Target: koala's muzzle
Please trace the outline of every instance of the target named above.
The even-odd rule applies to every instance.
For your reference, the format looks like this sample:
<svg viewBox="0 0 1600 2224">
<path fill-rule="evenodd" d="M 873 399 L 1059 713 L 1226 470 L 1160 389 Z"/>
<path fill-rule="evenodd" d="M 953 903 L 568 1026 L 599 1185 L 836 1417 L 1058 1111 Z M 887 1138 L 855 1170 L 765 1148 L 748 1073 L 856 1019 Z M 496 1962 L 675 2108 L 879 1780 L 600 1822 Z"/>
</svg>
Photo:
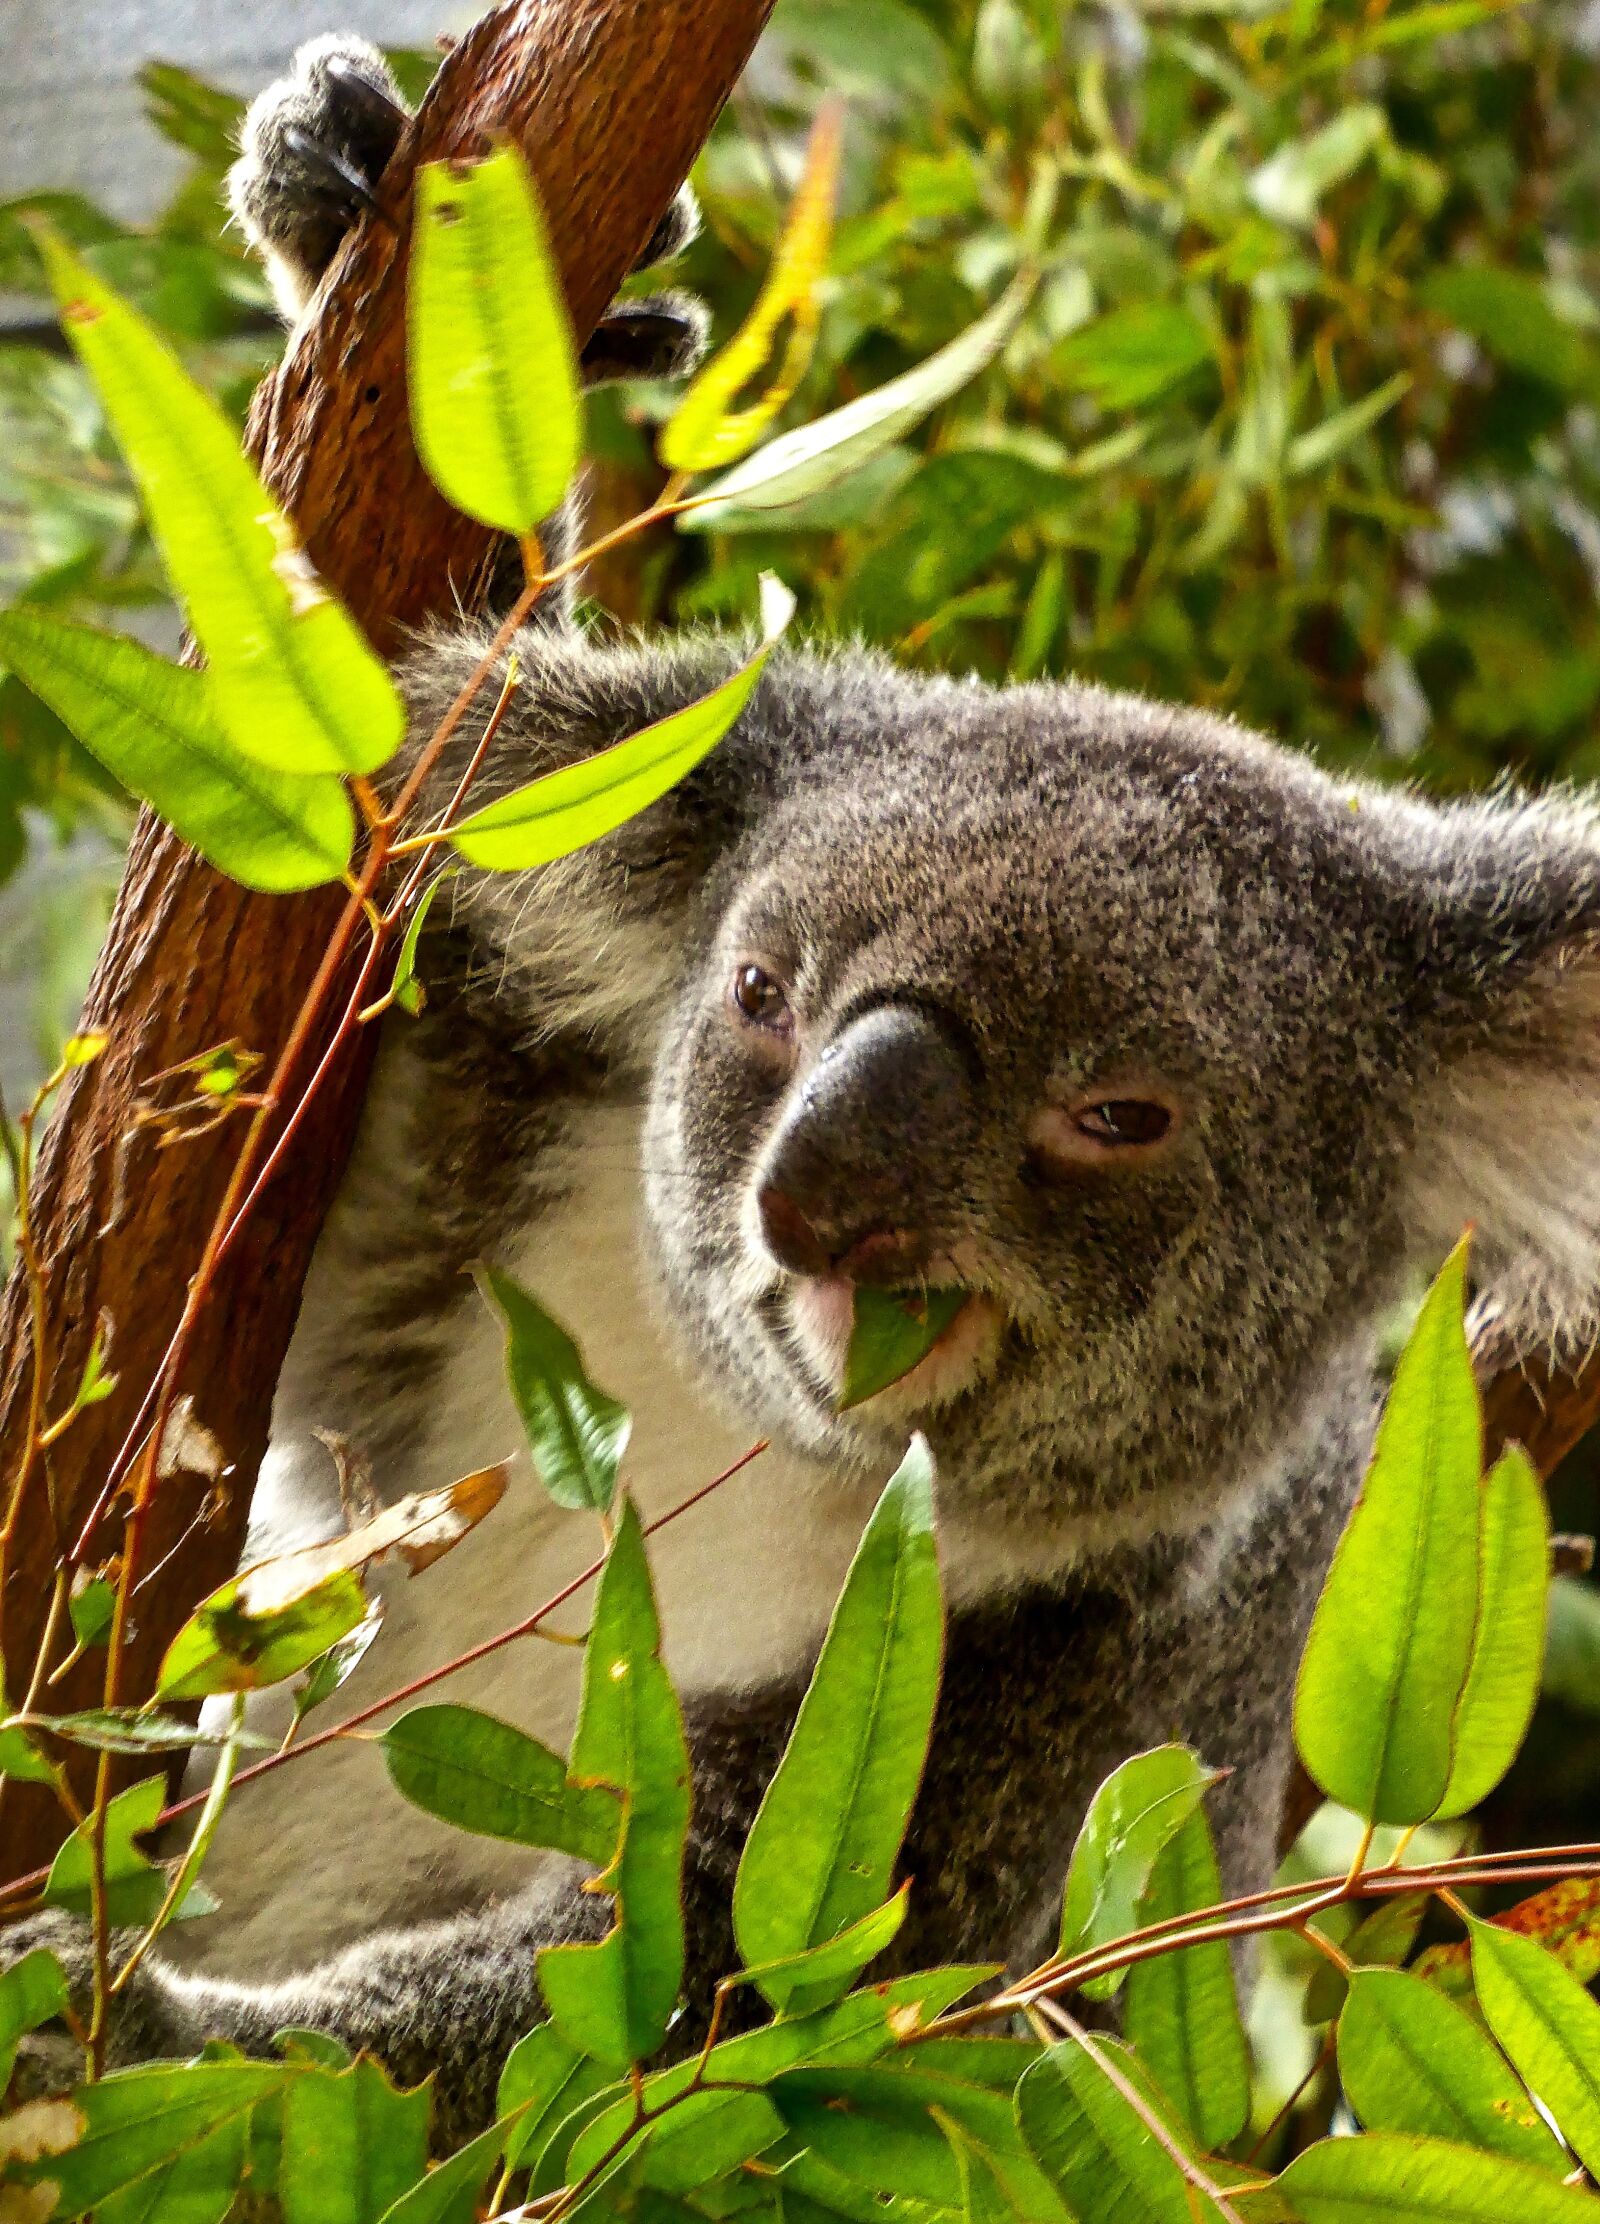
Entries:
<svg viewBox="0 0 1600 2224">
<path fill-rule="evenodd" d="M 916 1277 L 938 1245 L 930 1214 L 978 1131 L 978 1104 L 970 1062 L 955 1024 L 917 1007 L 889 1003 L 874 1007 L 851 1021 L 828 1043 L 801 1082 L 768 1151 L 756 1195 L 765 1242 L 780 1264 L 802 1275 L 839 1275 L 888 1288 Z"/>
</svg>

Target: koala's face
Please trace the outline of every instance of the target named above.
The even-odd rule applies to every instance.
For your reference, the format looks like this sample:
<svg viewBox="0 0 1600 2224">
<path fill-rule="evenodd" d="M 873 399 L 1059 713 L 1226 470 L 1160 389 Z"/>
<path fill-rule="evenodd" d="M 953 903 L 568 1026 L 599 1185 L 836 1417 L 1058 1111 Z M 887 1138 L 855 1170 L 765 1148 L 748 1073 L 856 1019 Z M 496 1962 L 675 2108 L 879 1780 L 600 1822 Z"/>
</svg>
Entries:
<svg viewBox="0 0 1600 2224">
<path fill-rule="evenodd" d="M 724 1390 L 755 1422 L 830 1457 L 884 1459 L 916 1424 L 931 1436 L 948 1493 L 1021 1515 L 1212 1501 L 1306 1395 L 1308 1375 L 1385 1301 L 1400 1257 L 1396 1206 L 1418 1056 L 1402 1022 L 1407 972 L 1382 891 L 1351 833 L 1351 791 L 1210 721 L 1072 689 L 932 689 L 924 702 L 905 682 L 870 734 L 819 756 L 712 884 L 706 925 L 658 1060 L 646 1150 L 651 1212 L 673 1312 Z M 915 1373 L 848 1414 L 836 1411 L 857 1286 L 963 1291 L 963 1308 Z"/>
</svg>

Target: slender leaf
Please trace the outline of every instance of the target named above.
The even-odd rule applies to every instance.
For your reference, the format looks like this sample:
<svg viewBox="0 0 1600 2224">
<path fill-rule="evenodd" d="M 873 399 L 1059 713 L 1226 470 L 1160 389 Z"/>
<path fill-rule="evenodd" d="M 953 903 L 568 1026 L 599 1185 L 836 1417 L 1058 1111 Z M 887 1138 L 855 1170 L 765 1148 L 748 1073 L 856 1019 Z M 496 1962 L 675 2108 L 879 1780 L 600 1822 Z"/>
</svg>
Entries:
<svg viewBox="0 0 1600 2224">
<path fill-rule="evenodd" d="M 764 582 L 763 645 L 742 667 L 706 697 L 582 761 L 562 767 L 489 804 L 462 821 L 451 833 L 452 845 L 471 863 L 493 870 L 520 870 L 542 865 L 602 838 L 661 798 L 725 737 L 748 703 L 775 642 L 793 613 L 793 598 L 775 581 Z"/>
<path fill-rule="evenodd" d="M 1367 395 L 1328 416 L 1320 424 L 1289 442 L 1284 465 L 1290 477 L 1322 468 L 1337 457 L 1402 399 L 1414 382 L 1410 373 L 1402 372 L 1394 375 Z"/>
<path fill-rule="evenodd" d="M 425 999 L 424 985 L 417 975 L 416 962 L 419 943 L 428 915 L 441 888 L 452 875 L 452 869 L 447 868 L 434 876 L 413 906 L 397 958 L 390 993 L 399 1008 L 414 1016 L 422 1010 Z"/>
<path fill-rule="evenodd" d="M 1203 1794 L 1216 1778 L 1186 1746 L 1168 1745 L 1134 1756 L 1119 1766 L 1097 1789 L 1076 1841 L 1066 1880 L 1058 1952 L 1070 1957 L 1125 1936 L 1139 1925 L 1139 1906 L 1161 1851 L 1198 1810 Z M 1086 1989 L 1091 1997 L 1108 1998 L 1120 1987 L 1125 1971 L 1095 1979 Z"/>
<path fill-rule="evenodd" d="M 781 2008 L 796 1991 L 803 1991 L 808 1999 L 819 2002 L 836 1984 L 851 1982 L 878 1953 L 882 1952 L 898 1933 L 906 1915 L 910 1888 L 909 1883 L 882 1905 L 836 1934 L 831 1940 L 778 1961 L 746 1970 L 737 1981 L 755 1984 L 768 2000 Z"/>
<path fill-rule="evenodd" d="M 1319 1600 L 1299 1674 L 1295 1700 L 1295 1732 L 1307 1769 L 1327 1795 L 1372 1820 L 1406 1826 L 1435 1813 L 1451 1780 L 1453 1716 L 1467 1677 L 1477 1617 L 1481 1422 L 1478 1395 L 1462 1326 L 1466 1251 L 1455 1250 L 1428 1294 L 1397 1367 L 1368 1473 Z"/>
<path fill-rule="evenodd" d="M 607 1789 L 569 1785 L 564 1761 L 532 1737 L 486 1713 L 459 1704 L 414 1708 L 381 1734 L 390 1780 L 411 1803 L 456 1827 L 526 1845 L 560 1850 L 604 1866 L 616 1852 L 622 1813 L 616 1796 Z"/>
<path fill-rule="evenodd" d="M 568 1772 L 576 1786 L 604 1785 L 625 1795 L 625 1822 L 616 1856 L 598 1884 L 615 1895 L 617 1924 L 600 1943 L 550 1947 L 538 1956 L 539 1977 L 552 2018 L 571 2042 L 610 2068 L 622 2070 L 655 2051 L 665 2034 L 682 1982 L 685 1943 L 680 1880 L 689 1809 L 689 1762 L 678 1705 L 660 1655 L 660 1632 L 638 1513 L 625 1496 L 599 1587 L 585 1658 L 583 1692 Z"/>
<path fill-rule="evenodd" d="M 942 1607 L 933 1522 L 932 1462 L 925 1440 L 918 1436 L 882 1495 L 855 1555 L 794 1729 L 750 1831 L 733 1890 L 734 1927 L 741 1957 L 751 1970 L 827 1944 L 884 1900 L 924 1763 L 937 1694 L 942 1644 Z M 799 2013 L 832 1995 L 826 1987 L 793 1988 L 784 1980 L 767 1996 Z"/>
<path fill-rule="evenodd" d="M 960 1287 L 932 1289 L 917 1293 L 892 1292 L 861 1284 L 854 1292 L 852 1328 L 838 1408 L 842 1412 L 857 1406 L 899 1380 L 921 1361 L 961 1311 L 970 1294 Z"/>
<path fill-rule="evenodd" d="M 526 537 L 559 507 L 577 467 L 582 445 L 582 407 L 576 354 L 560 281 L 536 191 L 520 153 L 507 145 L 475 163 L 426 163 L 417 172 L 415 230 L 409 278 L 408 375 L 412 421 L 419 455 L 435 483 L 457 508 L 500 531 Z"/>
<path fill-rule="evenodd" d="M 615 1495 L 619 1466 L 632 1430 L 631 1413 L 589 1381 L 577 1344 L 512 1276 L 492 1267 L 474 1269 L 480 1294 L 500 1317 L 505 1330 L 507 1374 L 539 1479 L 558 1506 L 608 1514 Z"/>
<path fill-rule="evenodd" d="M 1298 2156 L 1275 2182 L 1302 2224 L 1594 2224 L 1592 2198 L 1560 2184 L 1543 2171 L 1474 2149 L 1427 2138 L 1372 2132 L 1364 2137 L 1324 2139 Z"/>
<path fill-rule="evenodd" d="M 1476 1920 L 1471 1929 L 1473 1975 L 1479 2006 L 1491 2031 L 1528 2087 L 1550 2112 L 1566 2140 L 1593 2176 L 1600 2173 L 1600 2005 L 1567 1969 L 1537 1941 Z"/>
<path fill-rule="evenodd" d="M 1033 290 L 1032 275 L 1021 276 L 981 319 L 913 370 L 807 425 L 780 436 L 710 485 L 705 503 L 686 513 L 684 524 L 693 530 L 725 529 L 735 521 L 776 511 L 819 493 L 903 438 L 907 431 L 994 361 L 1020 320 Z"/>
<path fill-rule="evenodd" d="M 1248 188 L 1252 201 L 1265 214 L 1297 228 L 1313 223 L 1321 197 L 1349 176 L 1370 153 L 1390 136 L 1385 112 L 1373 102 L 1355 103 L 1344 109 L 1322 128 L 1290 141 L 1251 175 Z"/>
<path fill-rule="evenodd" d="M 205 675 L 167 662 L 136 641 L 68 624 L 21 607 L 0 615 L 0 656 L 128 790 L 159 813 L 200 854 L 241 884 L 273 893 L 308 888 L 339 877 L 350 862 L 355 818 L 343 783 L 333 776 L 289 777 L 240 754 L 216 720 Z"/>
<path fill-rule="evenodd" d="M 1224 1940 L 1164 1952 L 1134 1966 L 1128 1974 L 1125 2020 L 1126 2034 L 1199 2145 L 1206 2150 L 1225 2146 L 1238 2136 L 1248 2118 L 1251 2094 L 1250 2055 L 1241 2020 L 1231 1958 Z M 1191 1812 L 1155 1857 L 1136 1915 L 1140 1927 L 1217 1905 L 1224 1895 L 1210 1827 L 1202 1807 Z"/>
<path fill-rule="evenodd" d="M 67 335 L 98 386 L 109 419 L 141 490 L 154 535 L 208 660 L 212 706 L 235 749 L 279 770 L 296 773 L 372 772 L 393 755 L 404 730 L 404 708 L 388 671 L 309 564 L 287 519 L 267 495 L 220 410 L 188 377 L 148 324 L 96 278 L 82 261 L 46 233 L 41 241 Z"/>
<path fill-rule="evenodd" d="M 1016 2090 L 1016 2113 L 1029 2149 L 1074 2215 L 1085 2219 L 1137 2217 L 1140 2224 L 1194 2224 L 1198 2211 L 1191 2202 L 1184 2174 L 1131 2104 L 1084 2048 L 1071 2041 L 1057 2046 L 1025 2072 Z"/>
<path fill-rule="evenodd" d="M 1520 1447 L 1509 1447 L 1484 1480 L 1481 1491 L 1477 1612 L 1472 1652 L 1464 1685 L 1455 1711 L 1451 1776 L 1436 1812 L 1441 1818 L 1463 1814 L 1478 1804 L 1501 1779 L 1522 1744 L 1538 1698 L 1543 1665 L 1549 1572 L 1549 1525 L 1543 1484 Z"/>
</svg>

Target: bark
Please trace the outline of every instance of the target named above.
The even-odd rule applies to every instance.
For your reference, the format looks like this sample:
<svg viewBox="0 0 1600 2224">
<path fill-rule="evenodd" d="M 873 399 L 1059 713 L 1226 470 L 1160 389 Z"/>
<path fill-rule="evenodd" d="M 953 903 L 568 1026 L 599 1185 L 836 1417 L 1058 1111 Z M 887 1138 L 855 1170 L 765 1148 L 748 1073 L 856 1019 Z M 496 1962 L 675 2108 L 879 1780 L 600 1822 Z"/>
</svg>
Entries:
<svg viewBox="0 0 1600 2224">
<path fill-rule="evenodd" d="M 319 566 L 382 648 L 419 620 L 478 598 L 490 553 L 489 536 L 434 493 L 412 450 L 406 401 L 404 292 L 412 173 L 418 161 L 481 153 L 499 135 L 522 146 L 540 183 L 577 334 L 587 336 L 682 183 L 768 14 L 773 0 L 522 0 L 489 13 L 453 50 L 381 185 L 394 227 L 368 221 L 348 243 L 282 365 L 256 395 L 248 443 Z M 271 1057 L 285 1040 L 327 943 L 340 896 L 262 897 L 222 880 L 146 814 L 141 819 L 83 1023 L 110 1033 L 110 1050 L 69 1085 L 41 1150 L 34 1215 L 47 1281 L 48 1416 L 68 1403 L 101 1316 L 110 1319 L 118 1391 L 75 1423 L 53 1458 L 54 1519 L 40 1471 L 32 1479 L 5 1600 L 6 1651 L 16 1691 L 35 1655 L 59 1544 L 84 1519 L 162 1358 L 242 1135 L 242 1124 L 166 1150 L 147 1131 L 123 1148 L 152 1076 L 231 1038 Z M 163 1647 L 194 1602 L 232 1570 L 307 1265 L 353 1139 L 372 1048 L 363 1029 L 223 1268 L 180 1385 L 232 1462 L 225 1491 L 177 1475 L 158 1496 L 141 1566 L 160 1575 L 139 1591 L 124 1689 L 142 1698 Z M 15 1276 L 0 1311 L 0 1480 L 19 1473 L 26 1442 L 31 1341 L 24 1287 Z M 8 1795 L 5 1872 L 16 1875 L 47 1855 L 61 1828 L 53 1805 Z M 94 1703 L 101 1655 L 49 1694 L 60 1705 Z M 117 1522 L 108 1521 L 102 1551 L 115 1549 Z"/>
</svg>

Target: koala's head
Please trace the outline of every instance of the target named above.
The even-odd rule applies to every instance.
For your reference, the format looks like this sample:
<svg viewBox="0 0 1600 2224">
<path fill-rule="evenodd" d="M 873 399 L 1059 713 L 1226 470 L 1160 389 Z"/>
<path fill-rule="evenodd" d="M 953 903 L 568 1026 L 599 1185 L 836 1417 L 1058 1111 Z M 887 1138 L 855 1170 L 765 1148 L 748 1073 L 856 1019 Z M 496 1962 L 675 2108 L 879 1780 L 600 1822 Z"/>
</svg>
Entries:
<svg viewBox="0 0 1600 2224">
<path fill-rule="evenodd" d="M 1204 1504 L 1277 1441 L 1338 1349 L 1365 1338 L 1409 1268 L 1435 1264 L 1469 1218 L 1479 1223 L 1477 1267 L 1527 1326 L 1549 1331 L 1595 1301 L 1600 1255 L 1600 830 L 1575 804 L 1436 807 L 1326 778 L 1298 757 L 1204 715 L 1071 686 L 990 689 L 911 678 L 874 659 L 843 657 L 780 666 L 698 801 L 746 824 L 708 875 L 677 994 L 658 1035 L 646 1153 L 649 1205 L 672 1312 L 723 1388 L 756 1421 L 824 1454 L 881 1458 L 920 1424 L 940 1454 L 944 1492 L 1025 1514 Z M 848 1414 L 836 1412 L 855 1289 L 959 1288 L 967 1302 L 915 1374 Z"/>
</svg>

